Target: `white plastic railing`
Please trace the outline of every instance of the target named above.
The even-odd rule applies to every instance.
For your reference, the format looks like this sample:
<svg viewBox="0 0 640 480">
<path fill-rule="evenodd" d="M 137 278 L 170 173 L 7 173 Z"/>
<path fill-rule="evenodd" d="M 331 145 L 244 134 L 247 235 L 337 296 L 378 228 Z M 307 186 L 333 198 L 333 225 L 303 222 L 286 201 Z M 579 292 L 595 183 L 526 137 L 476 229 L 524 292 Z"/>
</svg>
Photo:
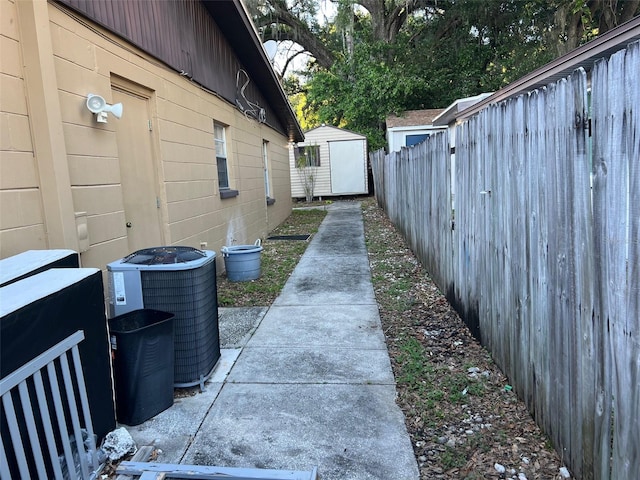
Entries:
<svg viewBox="0 0 640 480">
<path fill-rule="evenodd" d="M 84 333 L 79 330 L 0 381 L 0 392 L 2 400 L 2 415 L 6 418 L 8 434 L 0 439 L 0 479 L 5 480 L 15 478 L 16 473 L 22 478 L 89 480 L 96 477 L 98 466 L 95 441 L 78 345 L 84 338 Z M 10 471 L 9 458 L 17 472 Z"/>
</svg>

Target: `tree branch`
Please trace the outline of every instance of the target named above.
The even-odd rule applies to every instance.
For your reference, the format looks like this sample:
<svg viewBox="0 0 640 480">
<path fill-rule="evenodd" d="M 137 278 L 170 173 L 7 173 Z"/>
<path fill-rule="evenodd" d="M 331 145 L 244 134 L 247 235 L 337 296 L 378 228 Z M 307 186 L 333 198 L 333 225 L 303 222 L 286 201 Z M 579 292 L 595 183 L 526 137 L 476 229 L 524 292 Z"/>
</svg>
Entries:
<svg viewBox="0 0 640 480">
<path fill-rule="evenodd" d="M 263 28 L 263 32 L 264 40 L 274 40 L 279 41 L 286 40 L 290 40 L 298 44 L 317 60 L 319 65 L 325 68 L 330 68 L 334 60 L 333 52 L 325 46 L 307 24 L 288 10 L 286 2 L 282 0 L 270 0 L 269 3 L 271 10 L 270 14 L 266 14 L 261 16 L 255 21 L 257 26 Z"/>
</svg>

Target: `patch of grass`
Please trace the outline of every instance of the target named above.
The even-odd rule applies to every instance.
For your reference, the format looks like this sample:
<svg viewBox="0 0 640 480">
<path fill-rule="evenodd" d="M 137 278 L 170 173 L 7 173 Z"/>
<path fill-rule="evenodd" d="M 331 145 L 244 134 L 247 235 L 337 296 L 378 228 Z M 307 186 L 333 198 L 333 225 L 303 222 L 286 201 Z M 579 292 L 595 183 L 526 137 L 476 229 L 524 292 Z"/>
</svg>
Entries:
<svg viewBox="0 0 640 480">
<path fill-rule="evenodd" d="M 418 340 L 412 337 L 405 337 L 399 344 L 400 353 L 397 358 L 399 369 L 397 376 L 397 382 L 405 385 L 412 391 L 419 394 L 424 395 L 424 407 L 427 408 L 434 406 L 441 398 L 434 387 L 434 383 L 436 376 L 436 371 L 429 361 L 424 348 Z"/>
<path fill-rule="evenodd" d="M 547 436 L 545 436 L 544 443 L 545 448 L 549 451 L 554 451 L 554 447 L 552 442 L 550 438 Z"/>
<path fill-rule="evenodd" d="M 442 466 L 445 470 L 449 470 L 453 468 L 458 468 L 464 466 L 467 460 L 465 454 L 453 448 L 447 447 L 445 451 L 440 454 L 440 457 Z"/>
<path fill-rule="evenodd" d="M 472 380 L 468 385 L 468 394 L 476 396 L 483 396 L 486 391 L 486 387 L 484 382 L 481 378 L 476 380 Z"/>
<path fill-rule="evenodd" d="M 423 346 L 418 340 L 413 337 L 407 336 L 399 344 L 400 353 L 398 357 L 398 361 L 402 366 L 404 374 L 400 376 L 403 379 L 412 379 L 425 373 L 431 376 L 433 373 L 433 367 L 426 361 L 425 350 Z"/>
<path fill-rule="evenodd" d="M 406 296 L 399 296 L 390 301 L 388 305 L 390 309 L 399 312 L 405 312 L 410 310 L 415 303 L 415 301 L 413 298 Z"/>
<path fill-rule="evenodd" d="M 465 373 L 453 373 L 448 371 L 442 373 L 442 386 L 448 393 L 448 401 L 455 404 L 462 404 L 467 402 L 465 395 L 482 396 L 485 392 L 485 386 L 482 380 L 469 378 Z"/>
<path fill-rule="evenodd" d="M 397 296 L 402 295 L 409 291 L 412 287 L 412 283 L 407 279 L 403 279 L 401 278 L 395 282 L 391 285 L 388 291 L 389 295 Z"/>
<path fill-rule="evenodd" d="M 467 438 L 469 450 L 473 452 L 474 451 L 478 450 L 484 453 L 490 452 L 492 446 L 490 442 L 490 437 L 484 434 L 477 433 Z"/>
<path fill-rule="evenodd" d="M 508 439 L 507 433 L 503 430 L 502 429 L 498 429 L 494 435 L 494 437 L 500 445 L 501 444 L 506 444 L 506 443 Z"/>
<path fill-rule="evenodd" d="M 268 240 L 263 243 L 263 250 L 261 254 L 261 277 L 255 280 L 243 282 L 229 282 L 224 275 L 217 278 L 218 302 L 221 307 L 236 307 L 267 306 L 271 304 L 279 294 L 307 247 L 309 241 Z M 327 214 L 326 210 L 294 210 L 290 216 L 268 235 L 288 235 L 315 234 Z"/>
<path fill-rule="evenodd" d="M 452 403 L 464 403 L 464 398 L 467 392 L 463 393 L 468 386 L 469 382 L 465 374 L 458 373 L 451 373 L 442 376 L 442 384 L 448 393 L 448 401 Z"/>
</svg>

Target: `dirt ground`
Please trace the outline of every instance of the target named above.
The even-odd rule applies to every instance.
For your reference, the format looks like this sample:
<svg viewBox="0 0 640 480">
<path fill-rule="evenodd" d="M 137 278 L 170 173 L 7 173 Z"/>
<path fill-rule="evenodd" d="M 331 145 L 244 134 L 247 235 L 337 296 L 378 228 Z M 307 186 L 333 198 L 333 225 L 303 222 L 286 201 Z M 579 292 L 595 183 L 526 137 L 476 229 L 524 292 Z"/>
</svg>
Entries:
<svg viewBox="0 0 640 480">
<path fill-rule="evenodd" d="M 570 479 L 559 455 L 555 452 L 509 384 L 508 380 L 492 361 L 490 355 L 469 332 L 459 317 L 429 277 L 382 210 L 370 199 L 363 201 L 363 214 L 373 282 L 397 386 L 397 402 L 403 412 L 419 466 L 422 479 Z"/>
</svg>

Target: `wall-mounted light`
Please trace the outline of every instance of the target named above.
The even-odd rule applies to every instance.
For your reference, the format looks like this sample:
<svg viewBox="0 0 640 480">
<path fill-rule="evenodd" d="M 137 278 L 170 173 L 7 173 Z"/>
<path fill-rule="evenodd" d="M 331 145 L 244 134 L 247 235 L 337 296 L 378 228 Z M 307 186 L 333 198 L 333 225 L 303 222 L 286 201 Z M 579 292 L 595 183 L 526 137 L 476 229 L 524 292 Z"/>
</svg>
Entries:
<svg viewBox="0 0 640 480">
<path fill-rule="evenodd" d="M 123 111 L 123 107 L 122 103 L 119 103 L 112 105 L 107 104 L 104 98 L 98 95 L 89 93 L 87 97 L 86 105 L 90 112 L 96 115 L 96 121 L 100 123 L 107 123 L 107 113 L 110 113 L 119 119 L 122 117 Z"/>
</svg>

